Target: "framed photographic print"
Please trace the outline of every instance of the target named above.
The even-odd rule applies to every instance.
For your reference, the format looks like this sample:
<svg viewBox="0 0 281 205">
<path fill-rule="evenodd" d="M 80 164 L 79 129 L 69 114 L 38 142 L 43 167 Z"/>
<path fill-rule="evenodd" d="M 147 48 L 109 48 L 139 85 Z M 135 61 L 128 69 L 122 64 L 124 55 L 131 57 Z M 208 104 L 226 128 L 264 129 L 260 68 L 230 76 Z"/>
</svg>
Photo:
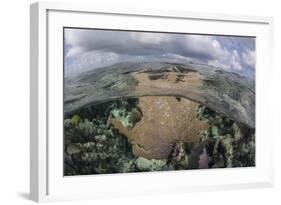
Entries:
<svg viewBox="0 0 281 205">
<path fill-rule="evenodd" d="M 267 17 L 257 17 L 165 11 L 127 9 L 97 8 L 93 5 L 74 5 L 51 3 L 36 3 L 31 6 L 31 187 L 30 196 L 32 200 L 43 201 L 122 196 L 151 193 L 167 193 L 221 189 L 260 187 L 272 186 L 273 181 L 272 144 L 272 137 L 270 129 L 270 115 L 265 108 L 269 106 L 268 94 L 272 56 L 272 19 Z"/>
</svg>

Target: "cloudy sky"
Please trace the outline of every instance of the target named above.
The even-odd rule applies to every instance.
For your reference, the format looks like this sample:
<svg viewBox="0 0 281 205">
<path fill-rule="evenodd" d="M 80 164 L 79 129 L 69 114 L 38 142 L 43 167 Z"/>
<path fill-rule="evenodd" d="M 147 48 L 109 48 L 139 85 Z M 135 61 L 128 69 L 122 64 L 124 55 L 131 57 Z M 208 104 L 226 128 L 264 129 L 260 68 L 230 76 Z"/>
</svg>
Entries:
<svg viewBox="0 0 281 205">
<path fill-rule="evenodd" d="M 219 67 L 228 71 L 239 73 L 251 79 L 255 79 L 255 38 L 246 37 L 219 36 L 161 33 L 137 32 L 84 29 L 79 29 L 65 28 L 64 38 L 65 60 L 65 77 L 69 77 L 74 76 L 82 72 L 101 67 L 111 65 L 115 63 L 127 61 L 140 62 L 163 61 L 184 63 L 185 62 L 201 63 Z"/>
</svg>

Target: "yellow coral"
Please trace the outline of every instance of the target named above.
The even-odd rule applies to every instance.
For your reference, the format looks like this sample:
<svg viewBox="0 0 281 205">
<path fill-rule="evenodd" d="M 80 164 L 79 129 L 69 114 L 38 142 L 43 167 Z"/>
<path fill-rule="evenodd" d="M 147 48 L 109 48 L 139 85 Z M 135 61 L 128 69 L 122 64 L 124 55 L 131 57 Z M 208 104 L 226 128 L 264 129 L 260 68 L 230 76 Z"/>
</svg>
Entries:
<svg viewBox="0 0 281 205">
<path fill-rule="evenodd" d="M 75 114 L 72 118 L 71 121 L 73 125 L 77 126 L 79 123 L 81 119 L 80 119 L 79 115 Z"/>
<path fill-rule="evenodd" d="M 208 124 L 196 119 L 196 109 L 199 103 L 183 98 L 178 98 L 170 96 L 145 96 L 139 98 L 139 108 L 141 109 L 143 116 L 141 120 L 130 130 L 123 126 L 123 125 L 119 120 L 112 118 L 108 119 L 108 123 L 112 124 L 120 133 L 128 137 L 133 143 L 133 151 L 136 156 L 144 157 L 150 159 L 163 159 L 168 157 L 174 144 L 178 142 L 190 142 L 195 143 L 199 142 L 199 133 L 204 130 L 208 130 Z"/>
</svg>

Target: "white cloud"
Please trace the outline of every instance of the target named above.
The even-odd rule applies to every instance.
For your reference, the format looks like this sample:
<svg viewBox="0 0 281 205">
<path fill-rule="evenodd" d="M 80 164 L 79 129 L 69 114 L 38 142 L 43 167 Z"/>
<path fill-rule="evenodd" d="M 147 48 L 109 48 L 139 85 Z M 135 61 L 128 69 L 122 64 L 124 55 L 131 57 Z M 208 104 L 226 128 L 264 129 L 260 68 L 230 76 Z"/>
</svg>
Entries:
<svg viewBox="0 0 281 205">
<path fill-rule="evenodd" d="M 212 59 L 222 54 L 223 50 L 218 42 L 209 36 L 191 35 L 169 34 L 155 33 L 111 31 L 95 30 L 67 29 L 65 32 L 65 41 L 69 48 L 66 53 L 66 57 L 73 57 L 83 52 L 95 51 L 114 52 L 118 54 L 137 55 L 161 55 L 167 53 L 172 53 L 177 55 L 181 55 L 185 57 L 204 59 Z"/>
<path fill-rule="evenodd" d="M 251 50 L 247 49 L 246 51 L 242 53 L 242 58 L 245 64 L 251 68 L 254 68 L 255 66 L 255 52 Z"/>
<path fill-rule="evenodd" d="M 176 34 L 137 32 L 97 30 L 76 29 L 65 29 L 65 42 L 67 46 L 66 53 L 66 73 L 74 73 L 109 65 L 124 61 L 170 61 L 203 63 L 218 67 L 227 70 L 241 73 L 245 69 L 252 68 L 254 71 L 255 65 L 255 57 L 254 42 L 253 38 L 225 37 L 206 35 L 188 35 Z"/>
<path fill-rule="evenodd" d="M 165 34 L 157 33 L 153 33 L 151 36 L 151 33 L 134 32 L 129 34 L 132 39 L 134 39 L 140 43 L 149 44 L 159 44 L 163 42 L 168 40 L 168 39 Z"/>
<path fill-rule="evenodd" d="M 241 70 L 242 68 L 240 60 L 240 57 L 237 51 L 238 50 L 233 50 L 232 52 L 231 61 L 231 65 L 232 69 L 237 70 Z"/>
<path fill-rule="evenodd" d="M 206 64 L 213 66 L 221 68 L 225 70 L 232 71 L 241 71 L 243 68 L 242 64 L 241 59 L 238 52 L 235 49 L 230 52 L 226 50 L 225 50 L 215 59 L 208 61 L 208 63 Z"/>
</svg>

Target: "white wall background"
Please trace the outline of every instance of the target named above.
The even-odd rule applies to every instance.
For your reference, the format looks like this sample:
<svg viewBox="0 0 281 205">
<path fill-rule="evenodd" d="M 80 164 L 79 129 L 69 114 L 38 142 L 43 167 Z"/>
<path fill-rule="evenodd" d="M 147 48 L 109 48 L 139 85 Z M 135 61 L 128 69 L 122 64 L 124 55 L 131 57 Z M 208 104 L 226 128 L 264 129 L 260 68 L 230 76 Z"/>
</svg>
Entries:
<svg viewBox="0 0 281 205">
<path fill-rule="evenodd" d="M 8 0 L 1 1 L 0 12 L 0 20 L 1 24 L 0 39 L 0 135 L 0 204 L 31 204 L 32 202 L 28 200 L 29 184 L 29 4 L 35 2 L 28 0 Z M 272 127 L 275 131 L 275 157 L 275 180 L 275 188 L 216 192 L 192 193 L 163 196 L 152 196 L 90 201 L 83 201 L 82 204 L 162 204 L 225 204 L 229 205 L 236 204 L 280 204 L 281 200 L 281 146 L 281 142 L 278 129 L 281 125 L 280 117 L 281 115 L 280 106 L 281 94 L 280 90 L 281 86 L 281 18 L 281 7 L 278 0 L 234 0 L 230 1 L 222 0 L 169 0 L 103 0 L 102 2 L 97 0 L 91 0 L 102 6 L 144 8 L 170 10 L 181 10 L 205 12 L 225 13 L 250 15 L 273 16 L 275 21 L 274 33 L 275 37 L 274 49 L 275 55 L 275 61 L 274 72 L 271 76 L 276 88 L 270 91 L 272 102 L 272 109 L 268 108 L 275 120 L 272 123 Z M 81 202 L 66 202 L 66 204 L 81 204 Z"/>
</svg>

